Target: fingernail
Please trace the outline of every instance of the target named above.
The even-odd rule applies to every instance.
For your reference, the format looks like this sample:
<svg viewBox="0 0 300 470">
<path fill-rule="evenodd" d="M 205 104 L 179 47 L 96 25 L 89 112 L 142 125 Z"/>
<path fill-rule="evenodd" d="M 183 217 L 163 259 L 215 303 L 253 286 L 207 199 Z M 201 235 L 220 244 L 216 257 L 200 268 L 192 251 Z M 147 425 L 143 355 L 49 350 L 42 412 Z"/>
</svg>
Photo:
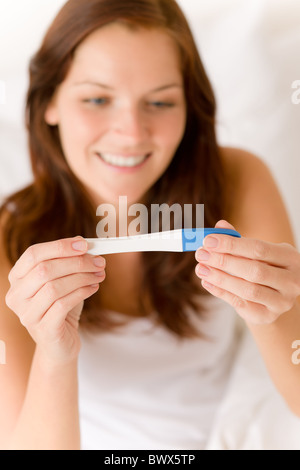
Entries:
<svg viewBox="0 0 300 470">
<path fill-rule="evenodd" d="M 208 276 L 210 272 L 210 271 L 207 267 L 203 266 L 200 265 L 197 269 L 199 275 L 204 276 Z"/>
<path fill-rule="evenodd" d="M 105 265 L 105 260 L 102 258 L 97 257 L 93 259 L 93 262 L 96 267 L 103 267 L 104 269 Z"/>
<path fill-rule="evenodd" d="M 199 249 L 197 253 L 197 259 L 203 261 L 208 261 L 211 255 L 206 251 L 202 249 Z"/>
<path fill-rule="evenodd" d="M 72 248 L 76 251 L 82 251 L 82 252 L 86 250 L 87 248 L 87 242 L 84 240 L 79 240 L 73 243 L 72 244 Z"/>
<path fill-rule="evenodd" d="M 206 237 L 204 240 L 204 246 L 208 248 L 215 248 L 217 247 L 219 242 L 218 239 L 217 239 L 213 237 Z"/>
</svg>

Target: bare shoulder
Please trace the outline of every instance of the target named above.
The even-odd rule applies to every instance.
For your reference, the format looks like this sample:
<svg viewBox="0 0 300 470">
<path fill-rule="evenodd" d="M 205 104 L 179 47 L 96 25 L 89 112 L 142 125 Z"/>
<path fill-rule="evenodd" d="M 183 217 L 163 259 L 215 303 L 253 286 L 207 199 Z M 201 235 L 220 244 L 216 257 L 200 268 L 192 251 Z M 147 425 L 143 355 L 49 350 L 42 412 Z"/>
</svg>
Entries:
<svg viewBox="0 0 300 470">
<path fill-rule="evenodd" d="M 5 299 L 6 294 L 10 286 L 8 279 L 8 275 L 12 267 L 8 260 L 4 250 L 3 237 L 3 217 L 0 221 L 0 339 L 1 343 L 0 370 L 0 414 L 1 418 L 0 423 L 0 448 L 5 447 L 5 439 L 11 430 L 13 426 L 21 405 L 23 401 L 25 392 L 34 349 L 33 341 L 14 313 L 6 306 Z"/>
<path fill-rule="evenodd" d="M 236 185 L 240 182 L 244 184 L 251 183 L 251 179 L 249 179 L 249 172 L 254 174 L 258 171 L 262 177 L 270 176 L 270 171 L 267 165 L 257 156 L 245 150 L 237 148 L 225 147 L 221 147 L 220 149 L 223 162 L 227 176 L 229 176 Z"/>
<path fill-rule="evenodd" d="M 294 243 L 294 240 L 288 214 L 284 204 L 282 196 L 270 169 L 263 160 L 249 152 L 240 149 L 232 148 L 221 148 L 221 153 L 226 175 L 227 184 L 226 191 L 228 202 L 228 221 L 234 225 L 243 234 L 251 238 L 258 238 L 273 242 L 283 242 Z"/>
</svg>

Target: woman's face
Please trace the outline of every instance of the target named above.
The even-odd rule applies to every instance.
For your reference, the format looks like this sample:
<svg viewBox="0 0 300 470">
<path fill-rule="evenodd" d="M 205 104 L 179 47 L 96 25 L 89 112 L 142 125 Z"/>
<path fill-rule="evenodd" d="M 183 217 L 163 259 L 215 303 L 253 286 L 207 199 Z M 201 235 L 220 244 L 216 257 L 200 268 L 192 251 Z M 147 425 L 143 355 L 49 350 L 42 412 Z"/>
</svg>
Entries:
<svg viewBox="0 0 300 470">
<path fill-rule="evenodd" d="M 58 125 L 62 145 L 67 162 L 75 175 L 83 182 L 98 204 L 105 202 L 117 203 L 119 196 L 127 196 L 129 203 L 141 201 L 143 196 L 165 171 L 183 137 L 186 123 L 186 104 L 178 50 L 171 38 L 161 30 L 140 28 L 133 30 L 117 23 L 113 23 L 94 32 L 77 48 L 70 70 L 65 79 L 58 88 L 45 114 L 46 122 L 51 125 Z"/>
</svg>

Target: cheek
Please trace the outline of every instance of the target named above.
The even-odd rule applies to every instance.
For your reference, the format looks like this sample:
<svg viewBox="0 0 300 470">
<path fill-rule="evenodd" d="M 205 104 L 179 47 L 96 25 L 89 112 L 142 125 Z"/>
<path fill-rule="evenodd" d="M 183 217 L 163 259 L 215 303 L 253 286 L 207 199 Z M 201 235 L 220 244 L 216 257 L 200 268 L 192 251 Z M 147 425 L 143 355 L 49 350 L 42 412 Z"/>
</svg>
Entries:
<svg viewBox="0 0 300 470">
<path fill-rule="evenodd" d="M 59 127 L 61 141 L 67 158 L 72 158 L 72 155 L 78 155 L 78 153 L 88 149 L 99 137 L 103 133 L 105 132 L 105 123 L 98 119 L 83 111 L 79 112 L 70 108 L 67 112 L 63 114 Z"/>
<path fill-rule="evenodd" d="M 184 135 L 186 124 L 186 118 L 185 113 L 177 113 L 169 119 L 164 122 L 166 123 L 160 125 L 157 129 L 160 136 L 160 140 L 164 146 L 167 151 L 171 151 L 174 153 L 178 147 L 181 142 Z"/>
</svg>

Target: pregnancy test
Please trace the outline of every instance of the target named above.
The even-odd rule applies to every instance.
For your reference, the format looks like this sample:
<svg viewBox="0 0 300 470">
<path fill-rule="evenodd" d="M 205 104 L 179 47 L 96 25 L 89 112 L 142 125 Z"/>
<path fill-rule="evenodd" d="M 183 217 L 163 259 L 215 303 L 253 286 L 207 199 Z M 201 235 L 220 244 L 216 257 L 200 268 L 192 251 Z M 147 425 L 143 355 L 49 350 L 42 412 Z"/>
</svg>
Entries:
<svg viewBox="0 0 300 470">
<path fill-rule="evenodd" d="M 89 248 L 87 253 L 94 255 L 101 255 L 131 252 L 159 251 L 166 252 L 182 252 L 195 251 L 203 245 L 204 238 L 209 235 L 220 234 L 241 238 L 239 233 L 231 229 L 213 228 L 199 228 L 195 229 L 180 229 L 155 233 L 130 236 L 126 237 L 104 238 L 97 238 L 85 239 L 88 243 Z"/>
</svg>

